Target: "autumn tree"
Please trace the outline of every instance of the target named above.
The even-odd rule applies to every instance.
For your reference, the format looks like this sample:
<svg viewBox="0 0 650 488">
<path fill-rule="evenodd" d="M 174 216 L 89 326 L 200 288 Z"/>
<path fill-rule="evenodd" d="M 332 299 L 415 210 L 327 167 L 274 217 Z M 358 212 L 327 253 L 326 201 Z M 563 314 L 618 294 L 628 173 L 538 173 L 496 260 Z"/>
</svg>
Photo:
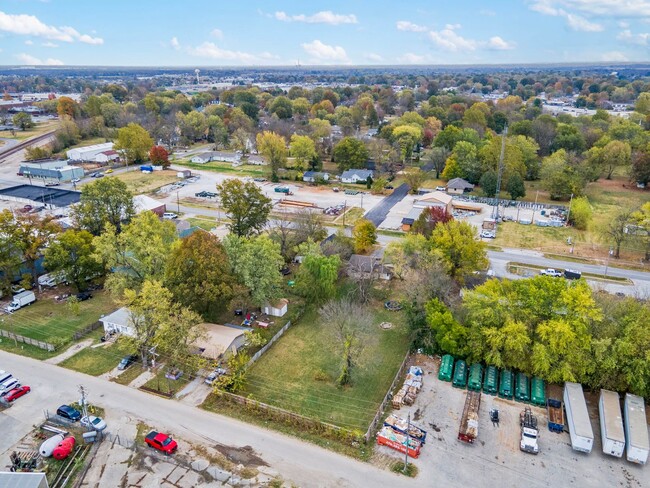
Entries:
<svg viewBox="0 0 650 488">
<path fill-rule="evenodd" d="M 45 266 L 49 271 L 61 273 L 67 281 L 80 291 L 87 288 L 87 281 L 101 272 L 101 265 L 94 256 L 95 249 L 93 243 L 93 237 L 91 233 L 85 230 L 69 229 L 61 234 L 45 251 Z"/>
<path fill-rule="evenodd" d="M 80 201 L 72 210 L 72 216 L 77 225 L 95 235 L 100 235 L 108 223 L 119 233 L 123 222 L 128 222 L 135 214 L 133 203 L 133 196 L 124 182 L 116 178 L 103 178 L 82 186 Z"/>
<path fill-rule="evenodd" d="M 316 158 L 318 154 L 313 141 L 310 137 L 294 134 L 291 136 L 290 149 L 291 156 L 295 158 L 295 166 L 301 171 L 312 159 Z"/>
<path fill-rule="evenodd" d="M 285 138 L 273 132 L 265 131 L 258 134 L 256 138 L 258 152 L 268 159 L 271 169 L 272 177 L 273 181 L 277 181 L 277 170 L 285 166 L 287 158 L 287 151 Z"/>
<path fill-rule="evenodd" d="M 405 182 L 409 185 L 411 194 L 418 194 L 420 187 L 424 182 L 427 178 L 427 174 L 418 168 L 410 168 L 404 171 L 404 175 Z"/>
<path fill-rule="evenodd" d="M 168 169 L 170 165 L 169 159 L 169 155 L 166 149 L 162 146 L 153 146 L 149 152 L 149 158 L 152 164 L 158 166 L 162 166 L 164 169 Z"/>
<path fill-rule="evenodd" d="M 413 234 L 420 234 L 426 237 L 430 237 L 434 228 L 439 224 L 448 222 L 453 220 L 453 216 L 447 212 L 445 207 L 436 206 L 425 208 L 411 227 L 410 232 Z"/>
<path fill-rule="evenodd" d="M 343 171 L 354 168 L 364 168 L 368 159 L 369 154 L 363 142 L 351 137 L 345 137 L 333 148 L 333 159 L 337 164 L 340 171 Z"/>
<path fill-rule="evenodd" d="M 176 302 L 193 310 L 209 322 L 217 321 L 219 316 L 228 306 L 233 296 L 236 283 L 227 255 L 223 246 L 215 235 L 204 231 L 197 231 L 182 240 L 172 251 L 167 260 L 164 281 L 165 285 L 171 292 Z"/>
<path fill-rule="evenodd" d="M 141 126 L 135 123 L 130 123 L 126 126 L 119 129 L 116 141 L 114 147 L 115 150 L 121 153 L 127 164 L 139 163 L 145 160 L 154 143 L 148 131 Z"/>
<path fill-rule="evenodd" d="M 71 118 L 76 118 L 80 111 L 78 104 L 70 97 L 63 96 L 58 98 L 57 104 L 57 108 L 56 108 L 58 115 L 62 118 L 66 117 Z"/>
<path fill-rule="evenodd" d="M 467 222 L 452 220 L 448 222 L 438 225 L 433 229 L 430 241 L 432 248 L 438 251 L 442 258 L 447 264 L 451 276 L 462 282 L 466 276 L 475 271 L 485 269 L 488 263 L 485 243 L 477 239 L 475 228 Z"/>
<path fill-rule="evenodd" d="M 231 232 L 239 236 L 248 236 L 260 232 L 266 223 L 270 212 L 272 208 L 272 204 L 270 199 L 266 197 L 255 183 L 251 182 L 243 182 L 238 179 L 228 179 L 216 187 L 220 195 L 221 204 L 227 213 L 230 219 L 229 227 Z"/>
<path fill-rule="evenodd" d="M 12 119 L 14 126 L 18 127 L 23 131 L 29 128 L 31 128 L 35 125 L 32 119 L 31 115 L 25 112 L 19 112 L 14 115 Z"/>
<path fill-rule="evenodd" d="M 364 253 L 370 250 L 377 241 L 377 234 L 375 225 L 371 221 L 362 218 L 357 221 L 352 231 L 352 235 L 354 242 L 354 248 L 356 253 Z"/>
</svg>

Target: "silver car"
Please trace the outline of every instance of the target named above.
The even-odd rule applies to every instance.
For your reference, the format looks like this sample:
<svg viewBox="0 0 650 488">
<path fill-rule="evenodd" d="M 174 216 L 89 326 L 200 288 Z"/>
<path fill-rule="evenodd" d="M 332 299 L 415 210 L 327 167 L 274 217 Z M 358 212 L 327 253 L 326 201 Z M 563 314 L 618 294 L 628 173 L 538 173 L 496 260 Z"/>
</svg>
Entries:
<svg viewBox="0 0 650 488">
<path fill-rule="evenodd" d="M 85 416 L 81 418 L 80 423 L 85 427 L 89 427 L 96 431 L 103 431 L 107 426 L 106 422 L 100 418 L 95 416 L 89 415 L 90 416 Z"/>
</svg>

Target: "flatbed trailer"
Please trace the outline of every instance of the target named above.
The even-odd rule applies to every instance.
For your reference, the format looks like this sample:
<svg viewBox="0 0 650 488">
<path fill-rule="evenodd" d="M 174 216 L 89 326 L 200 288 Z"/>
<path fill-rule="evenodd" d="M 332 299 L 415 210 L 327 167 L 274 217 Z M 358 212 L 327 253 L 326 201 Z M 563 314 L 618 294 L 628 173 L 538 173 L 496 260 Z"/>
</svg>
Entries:
<svg viewBox="0 0 650 488">
<path fill-rule="evenodd" d="M 473 443 L 477 437 L 478 433 L 479 413 L 481 397 L 481 393 L 477 391 L 468 391 L 467 394 L 462 416 L 458 435 L 458 439 L 464 442 Z"/>
<path fill-rule="evenodd" d="M 560 433 L 564 432 L 564 427 L 565 423 L 563 405 L 561 400 L 549 398 L 547 403 L 548 428 L 551 432 Z"/>
</svg>

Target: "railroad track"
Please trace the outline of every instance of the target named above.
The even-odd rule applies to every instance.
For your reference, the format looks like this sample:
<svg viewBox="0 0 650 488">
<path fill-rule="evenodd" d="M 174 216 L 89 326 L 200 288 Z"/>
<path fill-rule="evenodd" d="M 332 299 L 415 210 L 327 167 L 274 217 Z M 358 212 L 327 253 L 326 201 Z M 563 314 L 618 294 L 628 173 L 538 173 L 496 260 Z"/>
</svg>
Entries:
<svg viewBox="0 0 650 488">
<path fill-rule="evenodd" d="M 51 131 L 38 136 L 24 141 L 16 145 L 11 147 L 4 150 L 0 150 L 0 162 L 4 161 L 4 157 L 5 158 L 14 154 L 36 143 L 44 140 L 52 136 L 56 131 Z"/>
</svg>

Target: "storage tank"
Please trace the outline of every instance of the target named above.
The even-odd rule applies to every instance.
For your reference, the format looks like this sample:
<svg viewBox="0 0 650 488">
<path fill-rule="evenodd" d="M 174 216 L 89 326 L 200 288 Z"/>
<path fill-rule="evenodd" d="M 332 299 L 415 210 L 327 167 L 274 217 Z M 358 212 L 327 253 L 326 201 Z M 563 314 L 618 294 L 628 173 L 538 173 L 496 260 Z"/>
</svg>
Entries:
<svg viewBox="0 0 650 488">
<path fill-rule="evenodd" d="M 452 384 L 455 387 L 461 388 L 465 389 L 467 382 L 467 366 L 464 360 L 459 360 L 456 362 Z"/>
<path fill-rule="evenodd" d="M 57 446 L 64 438 L 64 434 L 56 434 L 43 442 L 39 448 L 39 452 L 42 457 L 48 457 L 52 456 L 53 451 Z"/>
<path fill-rule="evenodd" d="M 642 397 L 627 393 L 625 398 L 624 407 L 624 411 L 626 442 L 626 456 L 628 461 L 640 464 L 645 464 L 648 458 L 648 454 L 650 450 L 650 444 L 646 419 L 644 400 Z"/>
<path fill-rule="evenodd" d="M 482 382 L 483 370 L 482 365 L 478 363 L 475 363 L 471 365 L 469 372 L 469 376 L 467 386 L 469 390 L 480 391 L 482 386 Z"/>
<path fill-rule="evenodd" d="M 568 382 L 564 386 L 564 400 L 566 412 L 566 422 L 569 430 L 572 448 L 575 450 L 587 453 L 591 452 L 593 445 L 593 432 L 581 384 Z"/>
<path fill-rule="evenodd" d="M 599 408 L 601 435 L 603 448 L 603 453 L 621 458 L 625 445 L 625 437 L 619 395 L 615 392 L 601 389 L 599 403 Z"/>
</svg>

